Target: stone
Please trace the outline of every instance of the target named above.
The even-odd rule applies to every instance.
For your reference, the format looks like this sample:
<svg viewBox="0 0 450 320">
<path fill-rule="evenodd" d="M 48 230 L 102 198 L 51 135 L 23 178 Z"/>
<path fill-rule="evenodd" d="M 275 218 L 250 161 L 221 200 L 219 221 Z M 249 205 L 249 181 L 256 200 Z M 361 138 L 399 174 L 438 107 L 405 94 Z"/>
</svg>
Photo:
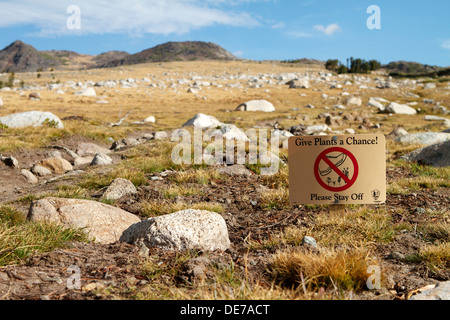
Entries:
<svg viewBox="0 0 450 320">
<path fill-rule="evenodd" d="M 30 171 L 26 169 L 22 169 L 21 171 L 21 175 L 25 177 L 26 181 L 31 184 L 37 184 L 38 182 L 38 180 L 34 174 Z"/>
<path fill-rule="evenodd" d="M 42 177 L 43 176 L 51 175 L 53 173 L 48 169 L 38 164 L 36 164 L 31 168 L 31 172 L 37 175 L 38 176 Z"/>
<path fill-rule="evenodd" d="M 220 125 L 222 123 L 214 117 L 209 115 L 206 115 L 202 113 L 199 113 L 185 123 L 184 122 L 183 127 L 187 127 L 191 126 L 198 127 L 204 129 Z"/>
<path fill-rule="evenodd" d="M 0 117 L 0 123 L 10 128 L 19 128 L 32 126 L 33 127 L 37 127 L 42 126 L 44 122 L 51 122 L 55 123 L 56 128 L 65 128 L 62 122 L 57 116 L 50 112 L 32 111 L 26 112 L 13 114 L 6 116 Z"/>
<path fill-rule="evenodd" d="M 395 138 L 395 141 L 406 144 L 412 144 L 429 145 L 450 140 L 450 134 L 441 132 L 421 132 L 423 133 L 418 133 L 408 134 Z"/>
<path fill-rule="evenodd" d="M 40 94 L 37 92 L 33 92 L 31 93 L 30 93 L 28 97 L 31 99 L 38 100 L 42 99 L 41 98 Z"/>
<path fill-rule="evenodd" d="M 435 89 L 436 87 L 437 86 L 433 83 L 427 83 L 426 85 L 425 83 L 424 89 L 426 90 L 431 89 Z"/>
<path fill-rule="evenodd" d="M 275 108 L 273 104 L 266 100 L 253 100 L 246 102 L 238 106 L 235 111 L 240 111 L 259 112 L 274 112 Z"/>
<path fill-rule="evenodd" d="M 348 105 L 352 105 L 361 106 L 362 104 L 362 99 L 358 97 L 352 97 L 348 99 L 347 98 L 346 104 Z"/>
<path fill-rule="evenodd" d="M 302 241 L 302 245 L 312 246 L 310 247 L 314 248 L 317 248 L 318 246 L 316 240 L 312 237 L 308 236 L 304 236 L 306 237 L 303 237 Z"/>
<path fill-rule="evenodd" d="M 155 123 L 156 121 L 155 117 L 154 116 L 150 116 L 146 118 L 142 121 L 145 123 Z"/>
<path fill-rule="evenodd" d="M 382 103 L 373 98 L 370 98 L 367 104 L 368 104 L 368 106 L 377 108 L 380 111 L 384 111 L 385 107 Z"/>
<path fill-rule="evenodd" d="M 36 201 L 32 201 L 27 218 L 30 221 L 46 221 L 62 225 L 71 228 L 83 228 L 84 231 L 97 242 L 104 244 L 110 244 L 118 241 L 122 235 L 123 231 L 141 220 L 138 217 L 119 208 L 91 200 L 52 198 L 46 198 Z"/>
<path fill-rule="evenodd" d="M 307 135 L 316 134 L 314 133 L 330 132 L 332 131 L 330 127 L 328 125 L 324 124 L 325 125 L 315 125 L 306 127 L 305 132 Z"/>
<path fill-rule="evenodd" d="M 391 133 L 387 136 L 394 137 L 399 137 L 403 136 L 408 135 L 408 132 L 402 127 L 395 127 Z"/>
<path fill-rule="evenodd" d="M 2 162 L 7 166 L 15 168 L 19 168 L 19 163 L 17 159 L 12 156 L 6 157 L 4 157 L 0 156 Z"/>
<path fill-rule="evenodd" d="M 76 151 L 75 151 L 78 156 L 83 157 L 89 156 L 93 156 L 98 153 L 109 154 L 111 151 L 106 148 L 97 145 L 93 143 L 82 143 L 77 146 L 77 147 Z"/>
<path fill-rule="evenodd" d="M 86 88 L 74 93 L 76 95 L 90 97 L 96 97 L 97 95 L 95 89 L 91 87 L 87 87 L 89 88 Z"/>
<path fill-rule="evenodd" d="M 131 181 L 121 178 L 116 178 L 107 189 L 103 195 L 102 198 L 109 200 L 117 200 L 123 197 L 123 196 L 137 193 L 137 189 Z"/>
<path fill-rule="evenodd" d="M 110 150 L 118 151 L 125 148 L 130 147 L 132 147 L 140 144 L 139 140 L 134 138 L 125 138 L 114 142 L 111 147 Z M 154 135 L 153 138 L 151 139 L 154 139 Z"/>
<path fill-rule="evenodd" d="M 409 115 L 413 115 L 417 114 L 417 111 L 413 108 L 407 105 L 395 103 L 396 102 L 392 102 L 386 107 L 384 111 L 385 113 L 402 114 Z"/>
<path fill-rule="evenodd" d="M 425 288 L 420 290 L 421 292 L 410 297 L 409 300 L 450 300 L 450 281 L 445 281 L 447 282 L 440 282 L 435 285 L 431 285 L 426 287 Z"/>
<path fill-rule="evenodd" d="M 225 220 L 220 214 L 202 210 L 187 209 L 173 213 L 144 220 L 134 224 L 124 231 L 119 241 L 135 244 L 141 241 L 149 248 L 157 247 L 162 249 L 182 251 L 187 250 L 198 250 L 207 251 L 224 250 L 229 249 L 231 245 Z"/>
<path fill-rule="evenodd" d="M 89 156 L 85 157 L 75 157 L 74 160 L 74 166 L 80 166 L 84 165 L 89 164 L 91 163 L 94 157 L 92 156 Z"/>
<path fill-rule="evenodd" d="M 112 164 L 112 160 L 108 155 L 101 153 L 99 153 L 95 155 L 90 165 L 108 165 Z"/>
<path fill-rule="evenodd" d="M 224 139 L 228 140 L 232 140 L 248 142 L 249 140 L 248 136 L 240 129 L 234 125 L 230 124 L 221 124 L 218 128 L 211 131 L 207 132 L 207 135 L 210 137 L 219 135 L 223 137 Z"/>
<path fill-rule="evenodd" d="M 298 80 L 293 80 L 288 82 L 289 88 L 294 89 L 300 88 L 301 89 L 308 89 L 310 86 L 309 81 L 306 79 L 296 79 Z"/>
<path fill-rule="evenodd" d="M 39 165 L 46 168 L 52 172 L 52 173 L 59 174 L 63 174 L 69 171 L 73 170 L 73 168 L 70 162 L 60 157 L 52 157 L 38 162 L 38 166 Z"/>
<path fill-rule="evenodd" d="M 154 133 L 153 138 L 155 140 L 163 140 L 168 138 L 168 133 L 164 131 L 159 131 Z"/>
<path fill-rule="evenodd" d="M 403 156 L 402 159 L 408 161 L 414 161 L 419 162 L 426 165 L 430 165 L 436 167 L 443 167 L 450 166 L 450 140 L 447 141 L 427 146 L 413 151 Z"/>
<path fill-rule="evenodd" d="M 254 174 L 243 165 L 239 164 L 234 164 L 234 165 L 217 168 L 219 169 L 217 171 L 220 173 L 229 175 L 233 176 L 237 175 L 248 176 Z"/>
</svg>

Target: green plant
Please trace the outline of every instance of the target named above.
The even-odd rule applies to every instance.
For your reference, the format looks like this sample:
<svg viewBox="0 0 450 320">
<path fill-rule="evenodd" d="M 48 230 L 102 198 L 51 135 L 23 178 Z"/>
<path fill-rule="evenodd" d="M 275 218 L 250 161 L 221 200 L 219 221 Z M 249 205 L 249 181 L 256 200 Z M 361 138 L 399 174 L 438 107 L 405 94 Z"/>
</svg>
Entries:
<svg viewBox="0 0 450 320">
<path fill-rule="evenodd" d="M 43 121 L 42 125 L 47 127 L 54 128 L 58 128 L 59 124 L 58 121 L 57 121 L 53 119 L 51 120 L 47 118 Z"/>
</svg>

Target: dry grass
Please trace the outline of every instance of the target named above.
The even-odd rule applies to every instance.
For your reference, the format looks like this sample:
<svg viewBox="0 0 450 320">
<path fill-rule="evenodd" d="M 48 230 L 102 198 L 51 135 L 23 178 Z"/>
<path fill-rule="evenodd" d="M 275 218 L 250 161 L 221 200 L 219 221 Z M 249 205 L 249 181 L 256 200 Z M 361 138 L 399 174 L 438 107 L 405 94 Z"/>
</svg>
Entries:
<svg viewBox="0 0 450 320">
<path fill-rule="evenodd" d="M 290 287 L 292 286 L 296 287 L 302 285 L 307 291 L 314 291 L 321 288 L 338 290 L 357 291 L 363 289 L 368 278 L 367 271 L 368 266 L 374 263 L 370 258 L 368 252 L 363 250 L 341 251 L 328 250 L 322 251 L 318 254 L 296 249 L 291 249 L 275 254 L 271 267 L 272 275 L 277 282 L 284 286 Z"/>
</svg>

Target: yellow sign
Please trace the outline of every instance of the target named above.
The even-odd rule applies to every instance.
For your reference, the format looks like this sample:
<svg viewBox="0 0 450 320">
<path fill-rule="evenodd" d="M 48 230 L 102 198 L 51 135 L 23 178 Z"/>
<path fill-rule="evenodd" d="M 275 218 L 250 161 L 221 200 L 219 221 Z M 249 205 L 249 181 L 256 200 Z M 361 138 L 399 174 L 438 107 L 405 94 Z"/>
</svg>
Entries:
<svg viewBox="0 0 450 320">
<path fill-rule="evenodd" d="M 379 204 L 386 202 L 386 173 L 385 140 L 384 135 L 329 135 L 327 136 L 306 136 L 289 138 L 289 180 L 290 202 L 294 204 Z"/>
</svg>

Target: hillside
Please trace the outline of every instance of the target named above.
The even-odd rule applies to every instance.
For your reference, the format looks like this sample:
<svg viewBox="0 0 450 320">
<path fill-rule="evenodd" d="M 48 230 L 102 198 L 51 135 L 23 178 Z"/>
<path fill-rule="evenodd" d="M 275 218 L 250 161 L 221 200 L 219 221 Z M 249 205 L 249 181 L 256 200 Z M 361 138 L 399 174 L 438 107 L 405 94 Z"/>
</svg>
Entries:
<svg viewBox="0 0 450 320">
<path fill-rule="evenodd" d="M 407 74 L 421 74 L 435 72 L 440 70 L 443 68 L 436 66 L 432 66 L 419 63 L 415 62 L 403 61 L 394 61 L 382 67 L 392 73 Z"/>
<path fill-rule="evenodd" d="M 26 72 L 35 71 L 40 68 L 44 69 L 58 66 L 62 63 L 50 55 L 43 54 L 41 53 L 33 47 L 20 41 L 16 41 L 11 44 L 0 51 L 0 72 Z"/>
<path fill-rule="evenodd" d="M 130 65 L 149 62 L 160 62 L 183 61 L 210 60 L 237 60 L 237 58 L 221 47 L 213 43 L 197 41 L 190 41 L 186 42 L 170 42 L 163 44 L 157 46 L 126 57 L 105 63 L 96 65 L 96 68 L 114 67 L 124 65 Z"/>
</svg>

